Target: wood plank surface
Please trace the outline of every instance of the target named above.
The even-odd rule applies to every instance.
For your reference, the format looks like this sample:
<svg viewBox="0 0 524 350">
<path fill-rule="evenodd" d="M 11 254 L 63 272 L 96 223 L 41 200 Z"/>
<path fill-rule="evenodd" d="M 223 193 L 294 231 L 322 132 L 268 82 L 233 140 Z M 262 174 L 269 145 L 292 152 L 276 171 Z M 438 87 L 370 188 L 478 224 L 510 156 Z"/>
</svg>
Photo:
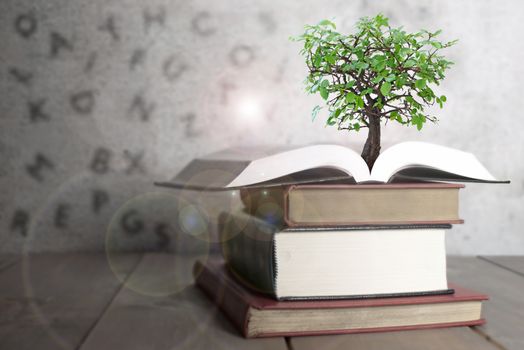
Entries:
<svg viewBox="0 0 524 350">
<path fill-rule="evenodd" d="M 199 290 L 192 286 L 191 266 L 195 258 L 165 254 L 146 254 L 137 267 L 140 255 L 132 255 L 112 257 L 111 269 L 104 255 L 82 254 L 55 254 L 24 257 L 0 257 L 0 349 L 142 349 L 180 348 L 185 349 L 287 349 L 284 338 L 245 340 L 222 314 Z M 484 305 L 484 316 L 488 321 L 487 325 L 473 329 L 464 327 L 443 329 L 331 336 L 297 337 L 291 339 L 290 344 L 294 350 L 307 349 L 448 349 L 524 349 L 524 257 L 489 257 L 477 258 L 453 257 L 448 259 L 448 276 L 451 281 L 487 294 L 491 297 Z"/>
<path fill-rule="evenodd" d="M 105 255 L 83 254 L 55 254 L 51 255 L 34 255 L 21 257 L 16 264 L 0 272 L 0 349 L 14 349 L 18 350 L 29 349 L 76 349 L 82 342 L 117 292 L 121 283 L 109 267 Z M 112 258 L 118 264 L 121 274 L 132 271 L 140 258 L 137 254 Z"/>
<path fill-rule="evenodd" d="M 134 272 L 82 346 L 80 350 L 131 349 L 230 349 L 287 349 L 284 338 L 259 339 L 245 340 L 232 325 L 212 303 L 196 288 L 192 285 L 193 281 L 191 274 L 194 258 L 177 256 L 170 254 L 147 254 Z"/>
<path fill-rule="evenodd" d="M 448 277 L 449 281 L 458 283 L 464 286 L 489 295 L 490 299 L 483 306 L 483 315 L 487 320 L 487 324 L 477 328 L 483 333 L 506 349 L 524 350 L 524 277 L 484 260 L 477 258 L 455 257 L 448 259 Z M 517 267 L 515 262 L 512 266 Z"/>
<path fill-rule="evenodd" d="M 3 269 L 4 270 L 15 264 L 20 258 L 20 256 L 16 255 L 8 254 L 10 255 L 4 254 L 2 255 L 0 255 L 0 273 Z"/>
<path fill-rule="evenodd" d="M 295 337 L 291 338 L 291 345 L 293 350 L 315 350 L 319 349 L 326 350 L 358 349 L 361 350 L 422 350 L 496 350 L 497 348 L 482 337 L 467 327 L 455 327 L 455 328 L 423 330 L 377 333 L 353 334 L 345 335 L 327 336 Z"/>
<path fill-rule="evenodd" d="M 481 259 L 488 261 L 499 266 L 510 270 L 524 277 L 524 256 L 482 256 Z"/>
</svg>

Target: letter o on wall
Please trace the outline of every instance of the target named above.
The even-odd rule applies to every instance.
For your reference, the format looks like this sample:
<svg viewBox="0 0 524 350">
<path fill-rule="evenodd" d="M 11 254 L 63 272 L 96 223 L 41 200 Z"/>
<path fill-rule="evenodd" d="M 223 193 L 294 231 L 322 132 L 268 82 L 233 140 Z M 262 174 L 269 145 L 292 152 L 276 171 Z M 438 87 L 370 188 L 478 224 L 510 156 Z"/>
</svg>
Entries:
<svg viewBox="0 0 524 350">
<path fill-rule="evenodd" d="M 37 22 L 36 18 L 33 13 L 25 13 L 17 16 L 14 23 L 15 28 L 18 33 L 24 38 L 28 38 L 36 32 L 37 28 Z"/>
<path fill-rule="evenodd" d="M 229 57 L 232 64 L 237 67 L 241 68 L 246 67 L 252 63 L 255 59 L 255 55 L 254 51 L 250 46 L 244 45 L 236 45 L 230 52 Z"/>
</svg>

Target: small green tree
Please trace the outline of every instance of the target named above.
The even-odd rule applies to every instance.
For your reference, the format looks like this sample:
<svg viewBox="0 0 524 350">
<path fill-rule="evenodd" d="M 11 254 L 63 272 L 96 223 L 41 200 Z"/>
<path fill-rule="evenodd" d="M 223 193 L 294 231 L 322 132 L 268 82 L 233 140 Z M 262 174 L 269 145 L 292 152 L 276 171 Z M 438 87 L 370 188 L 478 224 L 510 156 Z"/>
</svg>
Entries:
<svg viewBox="0 0 524 350">
<path fill-rule="evenodd" d="M 401 28 L 392 28 L 389 24 L 388 18 L 380 14 L 372 18 L 363 17 L 359 20 L 354 34 L 345 35 L 338 33 L 333 22 L 324 19 L 317 25 L 305 26 L 305 33 L 293 40 L 303 41 L 304 46 L 300 53 L 305 56 L 309 72 L 306 82 L 306 90 L 310 93 L 319 93 L 328 106 L 329 113 L 327 124 L 331 126 L 337 125 L 339 130 L 357 131 L 368 127 L 368 136 L 362 151 L 362 155 L 370 170 L 380 152 L 381 122 L 395 121 L 404 125 L 414 125 L 419 131 L 426 121 L 436 122 L 438 118 L 424 113 L 424 108 L 436 103 L 442 108 L 447 96 L 436 96 L 431 86 L 440 82 L 444 77 L 444 73 L 453 63 L 437 53 L 441 50 L 451 46 L 457 41 L 441 42 L 435 39 L 442 31 L 431 32 L 424 30 L 414 33 L 408 33 Z M 312 113 L 314 119 L 321 108 L 317 105 Z"/>
</svg>

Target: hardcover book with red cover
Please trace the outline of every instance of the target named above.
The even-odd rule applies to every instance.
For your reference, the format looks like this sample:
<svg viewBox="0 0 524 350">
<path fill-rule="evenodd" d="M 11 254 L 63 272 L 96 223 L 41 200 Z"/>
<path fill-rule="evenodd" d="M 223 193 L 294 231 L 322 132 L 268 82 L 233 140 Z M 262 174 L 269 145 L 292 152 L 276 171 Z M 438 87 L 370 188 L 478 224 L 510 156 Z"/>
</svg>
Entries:
<svg viewBox="0 0 524 350">
<path fill-rule="evenodd" d="M 245 337 L 290 336 L 387 331 L 442 327 L 479 325 L 485 322 L 481 315 L 482 300 L 487 300 L 488 296 L 454 285 L 449 286 L 455 290 L 455 294 L 366 299 L 313 300 L 309 301 L 277 301 L 267 296 L 248 290 L 233 278 L 222 261 L 218 259 L 204 263 L 198 262 L 193 266 L 196 283 L 237 327 Z"/>
</svg>

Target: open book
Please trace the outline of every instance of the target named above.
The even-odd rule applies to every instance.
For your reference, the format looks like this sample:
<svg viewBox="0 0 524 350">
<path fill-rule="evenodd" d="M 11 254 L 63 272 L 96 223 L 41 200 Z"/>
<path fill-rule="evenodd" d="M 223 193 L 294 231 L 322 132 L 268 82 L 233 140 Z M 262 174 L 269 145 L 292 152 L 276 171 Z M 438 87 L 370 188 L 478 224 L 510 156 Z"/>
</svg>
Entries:
<svg viewBox="0 0 524 350">
<path fill-rule="evenodd" d="M 193 160 L 172 181 L 156 183 L 161 186 L 214 190 L 267 186 L 277 186 L 301 183 L 339 182 L 354 183 L 370 182 L 441 181 L 500 183 L 506 183 L 510 181 L 499 181 L 485 168 L 473 154 L 442 146 L 423 142 L 403 142 L 388 148 L 379 156 L 370 172 L 365 162 L 357 152 L 343 146 L 335 145 L 315 145 L 287 150 L 237 150 L 231 149 L 213 154 L 207 157 Z"/>
</svg>

